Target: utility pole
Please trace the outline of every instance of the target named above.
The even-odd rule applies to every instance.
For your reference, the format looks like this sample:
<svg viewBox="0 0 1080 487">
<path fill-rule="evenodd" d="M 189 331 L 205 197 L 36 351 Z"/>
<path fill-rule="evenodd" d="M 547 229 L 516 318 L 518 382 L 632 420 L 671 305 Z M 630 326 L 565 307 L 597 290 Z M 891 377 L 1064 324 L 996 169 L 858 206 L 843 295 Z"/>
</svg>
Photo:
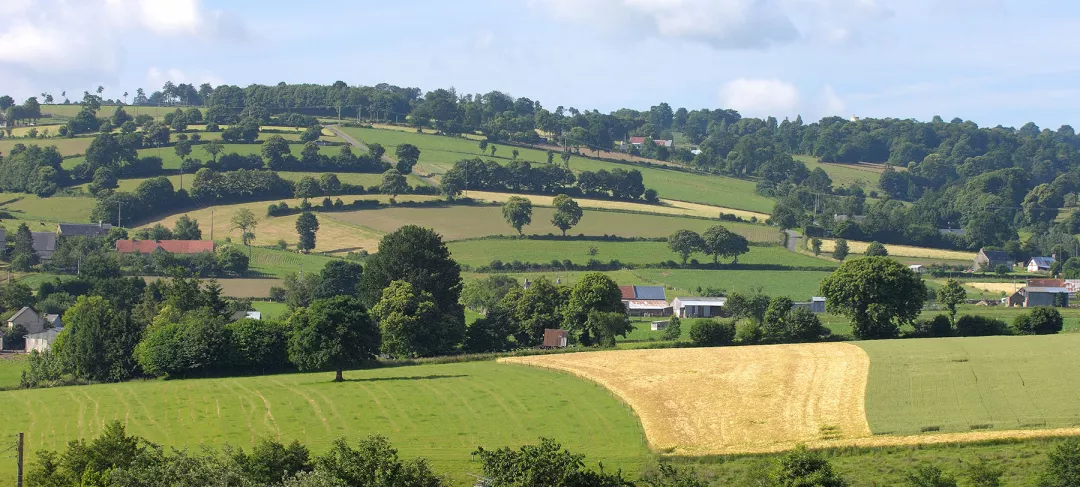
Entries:
<svg viewBox="0 0 1080 487">
<path fill-rule="evenodd" d="M 122 227 L 121 221 L 121 212 L 122 202 L 118 201 L 118 219 L 117 228 Z"/>
<path fill-rule="evenodd" d="M 180 169 L 180 189 L 183 189 L 183 160 Z"/>
<path fill-rule="evenodd" d="M 17 446 L 17 487 L 23 487 L 24 442 L 24 433 L 18 433 Z"/>
<path fill-rule="evenodd" d="M 214 228 L 214 211 L 211 207 L 211 218 L 210 237 L 210 241 L 213 242 L 214 240 L 213 236 Z"/>
</svg>

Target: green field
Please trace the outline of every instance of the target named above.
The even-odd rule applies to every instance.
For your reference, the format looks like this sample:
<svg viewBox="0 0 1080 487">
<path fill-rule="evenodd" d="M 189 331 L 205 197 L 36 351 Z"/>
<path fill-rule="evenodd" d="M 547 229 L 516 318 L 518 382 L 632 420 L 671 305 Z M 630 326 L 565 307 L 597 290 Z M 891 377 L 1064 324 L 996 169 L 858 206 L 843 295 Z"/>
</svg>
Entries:
<svg viewBox="0 0 1080 487">
<path fill-rule="evenodd" d="M 262 320 L 284 320 L 287 316 L 287 307 L 284 303 L 264 301 L 253 301 L 252 306 L 253 310 L 262 312 Z"/>
<path fill-rule="evenodd" d="M 936 427 L 943 432 L 965 432 L 980 429 L 997 430 L 1070 427 L 1080 425 L 1080 410 L 1076 406 L 1078 390 L 1075 378 L 1080 372 L 1080 334 L 1042 336 L 890 340 L 857 343 L 870 355 L 870 369 L 866 397 L 867 418 L 874 434 L 916 434 Z"/>
<path fill-rule="evenodd" d="M 695 202 L 764 213 L 771 213 L 775 201 L 755 193 L 756 182 L 713 175 L 696 174 L 672 169 L 654 168 L 615 163 L 575 156 L 568 162 L 574 171 L 596 171 L 602 169 L 611 170 L 617 168 L 641 170 L 646 187 L 654 189 L 664 198 Z M 443 174 L 462 158 L 482 157 L 477 141 L 456 137 L 449 137 L 390 130 L 341 127 L 342 131 L 366 143 L 381 143 L 391 155 L 399 144 L 410 143 L 418 147 L 422 153 L 420 160 L 421 171 L 428 171 L 434 174 Z M 519 159 L 540 163 L 546 162 L 546 151 L 518 147 Z M 496 144 L 499 148 L 493 159 L 488 152 L 483 155 L 484 159 L 492 159 L 504 164 L 511 160 L 513 147 Z"/>
<path fill-rule="evenodd" d="M 820 167 L 828 174 L 835 187 L 859 185 L 868 192 L 876 188 L 882 171 L 881 167 L 868 165 L 822 163 L 817 157 L 798 155 L 794 159 L 804 163 L 810 171 Z"/>
<path fill-rule="evenodd" d="M 606 263 L 611 260 L 640 265 L 661 263 L 671 260 L 678 262 L 681 258 L 671 251 L 666 242 L 619 242 L 488 239 L 479 239 L 454 242 L 448 244 L 454 259 L 460 263 L 475 266 L 488 265 L 492 260 L 529 262 L 546 264 L 556 260 L 569 260 L 576 264 L 584 265 L 592 258 Z M 836 267 L 835 263 L 800 254 L 792 253 L 779 246 L 752 246 L 749 253 L 739 256 L 739 264 L 760 264 L 808 267 Z M 712 262 L 712 257 L 696 253 L 693 258 L 706 262 Z M 720 259 L 721 263 L 730 263 L 732 259 Z M 596 250 L 595 255 L 590 255 L 591 248 Z"/>
<path fill-rule="evenodd" d="M 56 196 L 45 198 L 41 198 L 35 195 L 10 193 L 0 197 L 0 211 L 7 211 L 14 219 L 27 221 L 33 231 L 45 231 L 35 227 L 30 223 L 59 222 L 86 223 L 90 221 L 90 214 L 95 203 L 94 199 L 83 197 L 66 197 Z M 5 219 L 1 223 L 6 226 L 11 220 Z M 48 230 L 55 230 L 55 225 Z"/>
<path fill-rule="evenodd" d="M 292 251 L 284 251 L 266 248 L 252 247 L 251 252 L 250 270 L 264 274 L 282 277 L 286 274 L 304 272 L 319 272 L 333 258 L 315 254 L 302 254 Z"/>
<path fill-rule="evenodd" d="M 143 114 L 148 114 L 156 118 L 163 118 L 165 114 L 173 112 L 178 108 L 186 111 L 191 107 L 178 107 L 125 105 L 124 110 L 133 117 Z M 73 118 L 83 108 L 77 103 L 65 105 L 41 105 L 42 115 L 46 117 L 63 118 Z M 102 105 L 96 114 L 99 117 L 111 117 L 116 109 L 116 105 Z"/>
<path fill-rule="evenodd" d="M 15 145 L 22 144 L 26 146 L 37 145 L 44 147 L 51 146 L 56 146 L 62 156 L 83 155 L 93 140 L 93 137 L 61 138 L 52 138 L 40 139 L 18 138 L 12 139 L 6 138 L 0 141 L 0 153 L 7 155 Z"/>
<path fill-rule="evenodd" d="M 639 284 L 650 284 L 663 285 L 669 288 L 668 299 L 678 296 L 696 296 L 698 287 L 705 289 L 710 287 L 728 292 L 748 292 L 759 286 L 765 294 L 773 296 L 786 296 L 796 301 L 807 301 L 812 296 L 818 295 L 820 281 L 830 272 L 816 271 L 702 270 L 666 269 L 640 269 L 632 271 L 639 279 Z"/>
<path fill-rule="evenodd" d="M 335 173 L 338 177 L 339 181 L 344 184 L 361 185 L 365 187 L 381 185 L 382 174 L 360 173 Z M 278 175 L 284 179 L 295 181 L 308 176 L 318 179 L 325 173 L 319 172 L 301 172 L 279 171 Z M 129 192 L 133 191 L 144 181 L 149 178 L 119 179 L 117 191 Z M 407 175 L 407 181 L 412 186 L 427 185 L 423 180 L 413 175 Z M 174 174 L 166 177 L 173 183 L 175 189 L 180 189 L 180 174 Z M 184 174 L 184 188 L 190 188 L 194 178 L 194 174 Z M 78 186 L 85 190 L 89 183 Z"/>
<path fill-rule="evenodd" d="M 495 235 L 513 235 L 517 232 L 503 219 L 501 207 L 495 206 L 452 206 L 437 208 L 394 208 L 325 214 L 326 217 L 366 227 L 384 233 L 389 233 L 406 224 L 413 224 L 434 229 L 442 235 L 445 240 L 457 240 Z M 712 226 L 719 224 L 756 242 L 776 242 L 776 229 L 760 225 L 742 224 L 681 217 L 624 213 L 605 211 L 585 210 L 579 225 L 567 232 L 571 235 L 583 234 L 592 236 L 613 235 L 628 237 L 666 237 L 680 229 L 689 229 L 701 232 Z M 531 224 L 523 228 L 525 234 L 559 234 L 559 230 L 550 223 L 554 210 L 550 208 L 534 207 Z"/>
<path fill-rule="evenodd" d="M 13 389 L 19 387 L 22 373 L 26 365 L 26 355 L 12 354 L 5 354 L 0 360 L 0 389 Z"/>
<path fill-rule="evenodd" d="M 479 445 L 491 448 L 534 443 L 541 436 L 556 438 L 574 452 L 587 452 L 591 462 L 602 461 L 607 468 L 639 473 L 649 456 L 640 425 L 631 411 L 601 386 L 564 374 L 529 367 L 488 362 L 413 366 L 346 372 L 346 383 L 331 383 L 332 373 L 283 375 L 243 378 L 134 382 L 45 389 L 0 392 L 0 407 L 18 421 L 4 422 L 0 436 L 25 431 L 30 462 L 39 449 L 62 449 L 70 439 L 96 437 L 107 421 L 118 420 L 126 424 L 128 432 L 171 447 L 194 448 L 201 444 L 249 448 L 258 440 L 269 436 L 284 442 L 301 440 L 317 454 L 326 450 L 334 439 L 344 436 L 354 440 L 370 434 L 386 435 L 404 458 L 422 456 L 462 485 L 472 479 L 465 474 L 479 469 L 469 456 Z M 13 479 L 15 462 L 0 462 L 0 477 Z"/>
<path fill-rule="evenodd" d="M 180 170 L 182 160 L 176 155 L 174 146 L 145 149 L 141 149 L 137 151 L 140 157 L 156 156 L 162 159 L 164 169 Z M 262 145 L 258 143 L 250 144 L 223 144 L 224 149 L 219 156 L 231 153 L 237 153 L 242 155 L 253 154 L 261 154 Z M 211 160 L 211 156 L 203 150 L 204 145 L 200 144 L 192 148 L 191 158 L 199 159 L 205 162 Z M 84 156 L 64 159 L 62 166 L 66 169 L 70 169 L 85 161 Z M 341 151 L 339 146 L 320 146 L 320 154 L 334 155 Z M 303 148 L 303 144 L 289 144 L 290 149 L 295 156 L 299 157 Z"/>
</svg>

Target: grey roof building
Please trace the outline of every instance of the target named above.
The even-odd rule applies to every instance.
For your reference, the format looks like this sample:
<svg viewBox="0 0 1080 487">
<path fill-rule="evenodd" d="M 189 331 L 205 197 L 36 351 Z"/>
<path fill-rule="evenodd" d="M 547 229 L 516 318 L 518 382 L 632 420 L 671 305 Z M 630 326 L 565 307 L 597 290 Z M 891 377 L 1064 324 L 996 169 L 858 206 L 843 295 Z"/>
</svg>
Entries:
<svg viewBox="0 0 1080 487">
<path fill-rule="evenodd" d="M 59 223 L 56 234 L 60 237 L 89 236 L 106 236 L 113 225 L 100 222 L 99 223 L 87 224 Z"/>
<path fill-rule="evenodd" d="M 56 251 L 57 243 L 57 234 L 50 232 L 31 232 L 33 240 L 33 249 L 41 261 L 48 261 Z"/>
</svg>

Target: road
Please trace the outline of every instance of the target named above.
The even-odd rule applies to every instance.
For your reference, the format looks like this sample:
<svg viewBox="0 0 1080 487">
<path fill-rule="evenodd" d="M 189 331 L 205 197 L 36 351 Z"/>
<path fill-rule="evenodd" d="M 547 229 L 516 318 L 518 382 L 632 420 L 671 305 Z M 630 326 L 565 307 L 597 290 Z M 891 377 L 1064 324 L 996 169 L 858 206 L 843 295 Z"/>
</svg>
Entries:
<svg viewBox="0 0 1080 487">
<path fill-rule="evenodd" d="M 338 137 L 342 139 L 351 145 L 360 149 L 366 152 L 369 150 L 368 147 L 353 137 L 341 131 L 338 126 L 334 125 L 324 127 L 332 132 Z M 440 183 L 430 176 L 425 176 L 415 173 L 412 174 L 430 185 L 437 188 L 438 188 Z M 394 164 L 397 162 L 390 158 L 388 154 L 384 154 L 382 160 Z"/>
<path fill-rule="evenodd" d="M 797 231 L 793 230 L 784 230 L 788 237 L 787 240 L 787 249 L 792 252 L 798 252 L 799 244 L 802 237 Z"/>
</svg>

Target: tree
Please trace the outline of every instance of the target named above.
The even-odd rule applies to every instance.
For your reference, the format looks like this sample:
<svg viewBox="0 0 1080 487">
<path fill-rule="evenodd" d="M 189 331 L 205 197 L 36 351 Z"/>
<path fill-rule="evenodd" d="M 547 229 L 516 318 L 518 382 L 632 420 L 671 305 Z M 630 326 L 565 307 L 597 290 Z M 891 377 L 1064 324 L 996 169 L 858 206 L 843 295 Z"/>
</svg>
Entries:
<svg viewBox="0 0 1080 487">
<path fill-rule="evenodd" d="M 184 139 L 176 142 L 174 146 L 174 152 L 182 161 L 186 161 L 187 157 L 191 154 L 192 150 L 192 144 L 190 140 Z"/>
<path fill-rule="evenodd" d="M 552 224 L 561 230 L 564 237 L 566 236 L 566 231 L 578 224 L 583 215 L 583 212 L 579 204 L 570 197 L 564 194 L 559 194 L 554 198 L 553 203 L 555 210 L 552 220 Z"/>
<path fill-rule="evenodd" d="M 215 139 L 209 141 L 203 145 L 203 149 L 207 154 L 211 155 L 213 161 L 216 162 L 218 154 L 220 154 L 224 149 L 224 145 L 219 139 Z"/>
<path fill-rule="evenodd" d="M 173 238 L 179 240 L 201 240 L 202 234 L 197 221 L 185 214 L 178 218 L 172 231 Z"/>
<path fill-rule="evenodd" d="M 1013 323 L 1013 330 L 1017 333 L 1023 335 L 1039 335 L 1059 333 L 1063 328 L 1063 318 L 1059 311 L 1052 307 L 1037 307 L 1032 309 L 1030 313 L 1016 317 Z"/>
<path fill-rule="evenodd" d="M 811 241 L 811 250 L 815 256 L 819 256 L 821 252 L 822 241 L 820 238 L 814 237 Z"/>
<path fill-rule="evenodd" d="M 733 321 L 718 321 L 714 319 L 696 319 L 691 322 L 690 333 L 690 338 L 694 345 L 699 347 L 720 346 L 732 345 L 736 331 L 735 325 Z"/>
<path fill-rule="evenodd" d="M 950 323 L 955 324 L 955 319 L 957 312 L 957 306 L 965 301 L 967 297 L 967 292 L 963 286 L 957 281 L 953 279 L 948 279 L 946 283 L 942 287 L 937 290 L 937 301 L 948 309 Z"/>
<path fill-rule="evenodd" d="M 708 229 L 702 236 L 701 249 L 707 254 L 713 255 L 714 259 L 714 264 L 718 264 L 718 256 L 734 257 L 736 263 L 739 255 L 749 252 L 749 244 L 746 238 L 740 235 L 731 232 L 722 226 L 716 225 Z"/>
<path fill-rule="evenodd" d="M 865 256 L 883 257 L 888 255 L 887 249 L 880 243 L 875 241 L 869 244 L 865 252 Z"/>
<path fill-rule="evenodd" d="M 1069 439 L 1058 445 L 1049 453 L 1044 469 L 1039 476 L 1037 486 L 1042 487 L 1070 487 L 1080 485 L 1080 439 Z"/>
<path fill-rule="evenodd" d="M 674 315 L 669 318 L 668 324 L 664 331 L 663 338 L 667 340 L 677 341 L 681 336 L 681 323 L 679 317 Z"/>
<path fill-rule="evenodd" d="M 614 345 L 614 335 L 620 335 L 624 337 L 633 329 L 628 320 L 623 323 L 610 322 L 607 317 L 598 316 L 593 320 L 592 312 L 626 314 L 618 284 L 605 274 L 599 273 L 589 273 L 582 277 L 573 287 L 564 310 L 564 328 L 570 332 L 575 340 L 585 345 L 602 344 L 599 340 L 610 340 L 610 345 Z"/>
<path fill-rule="evenodd" d="M 965 474 L 971 487 L 999 487 L 1001 484 L 1001 478 L 1004 474 L 1004 470 L 993 465 L 984 458 L 980 457 L 976 460 L 968 465 Z"/>
<path fill-rule="evenodd" d="M 304 176 L 294 184 L 294 197 L 304 199 L 315 197 L 322 193 L 322 190 L 318 180 L 311 176 Z"/>
<path fill-rule="evenodd" d="M 848 483 L 834 471 L 830 463 L 821 453 L 809 450 L 801 445 L 782 457 L 770 475 L 773 485 L 784 486 L 843 487 Z"/>
<path fill-rule="evenodd" d="M 671 250 L 680 256 L 682 265 L 686 264 L 691 254 L 700 250 L 704 247 L 704 241 L 700 235 L 690 230 L 683 229 L 676 232 L 668 237 L 668 245 Z"/>
<path fill-rule="evenodd" d="M 135 374 L 134 349 L 141 339 L 142 329 L 130 319 L 128 314 L 113 307 L 112 303 L 100 296 L 80 296 L 74 305 L 63 316 L 64 329 L 57 340 L 64 343 L 53 351 L 62 359 L 70 373 L 79 378 L 95 381 L 116 381 L 128 379 Z"/>
<path fill-rule="evenodd" d="M 377 143 L 372 143 L 368 145 L 369 155 L 374 161 L 381 161 L 385 153 L 385 148 L 381 144 Z"/>
<path fill-rule="evenodd" d="M 335 370 L 335 382 L 343 382 L 343 372 L 346 368 L 357 367 L 376 357 L 380 344 L 380 332 L 371 319 L 365 306 L 355 297 L 339 296 L 324 300 L 316 300 L 310 307 L 299 309 L 290 319 L 291 331 L 288 348 L 289 360 L 303 371 Z"/>
<path fill-rule="evenodd" d="M 849 249 L 848 244 L 846 239 L 836 239 L 834 242 L 834 249 L 832 252 L 832 257 L 842 262 L 849 254 Z"/>
<path fill-rule="evenodd" d="M 391 487 L 419 486 L 426 487 L 442 487 L 447 484 L 445 480 L 434 472 L 424 459 L 405 461 L 399 459 L 397 450 L 391 447 L 389 440 L 381 436 L 371 436 L 360 441 L 355 449 L 349 446 L 344 439 L 335 440 L 329 452 L 318 459 L 316 469 L 310 474 L 297 477 L 297 482 L 285 482 L 286 487 L 333 487 L 356 486 Z"/>
<path fill-rule="evenodd" d="M 485 138 L 485 140 L 481 140 L 478 145 L 481 152 L 482 153 L 486 152 L 488 146 L 488 142 Z"/>
<path fill-rule="evenodd" d="M 250 254 L 250 242 L 255 239 L 254 229 L 258 226 L 258 220 L 252 211 L 246 208 L 240 208 L 232 218 L 231 221 L 233 228 L 241 231 L 241 237 L 243 244 L 249 247 Z"/>
<path fill-rule="evenodd" d="M 281 167 L 285 157 L 292 153 L 287 141 L 281 135 L 274 135 L 267 138 L 263 143 L 261 149 L 261 154 L 271 168 Z"/>
<path fill-rule="evenodd" d="M 515 149 L 512 150 L 512 159 L 516 161 L 519 155 L 519 150 L 515 148 Z"/>
<path fill-rule="evenodd" d="M 316 234 L 319 229 L 319 223 L 317 217 L 309 211 L 305 211 L 296 219 L 295 227 L 298 233 L 298 238 L 297 249 L 303 252 L 311 251 L 316 247 Z"/>
<path fill-rule="evenodd" d="M 927 464 L 923 464 L 918 467 L 915 472 L 907 476 L 907 485 L 914 487 L 956 487 L 957 484 L 955 478 L 945 473 L 938 466 Z"/>
<path fill-rule="evenodd" d="M 490 145 L 489 149 L 492 157 L 495 157 L 495 155 L 497 151 L 497 146 L 495 145 Z"/>
<path fill-rule="evenodd" d="M 363 268 L 360 264 L 343 260 L 330 260 L 320 272 L 320 278 L 313 292 L 315 299 L 326 299 L 337 296 L 355 296 L 360 279 L 363 273 Z"/>
<path fill-rule="evenodd" d="M 822 295 L 826 296 L 828 311 L 851 317 L 855 337 L 859 339 L 891 338 L 897 336 L 900 325 L 912 323 L 919 314 L 926 297 L 926 286 L 918 276 L 904 265 L 885 257 L 867 257 L 843 263 L 835 272 L 823 280 L 820 287 Z"/>
<path fill-rule="evenodd" d="M 396 166 L 396 169 L 402 174 L 410 174 L 418 160 L 422 152 L 414 145 L 406 143 L 398 146 L 395 152 L 398 159 Z"/>
<path fill-rule="evenodd" d="M 383 175 L 380 191 L 384 194 L 390 194 L 392 203 L 397 195 L 405 192 L 409 190 L 405 177 L 396 169 L 388 169 Z"/>
<path fill-rule="evenodd" d="M 383 292 L 381 298 L 372 309 L 372 315 L 379 325 L 382 335 L 382 352 L 397 358 L 428 357 L 443 351 L 440 347 L 447 342 L 440 337 L 442 328 L 439 312 L 430 293 L 416 291 L 412 285 L 405 281 L 393 281 Z"/>
<path fill-rule="evenodd" d="M 495 486 L 536 487 L 574 487 L 578 486 L 633 487 L 632 483 L 621 478 L 621 472 L 605 473 L 602 469 L 598 472 L 585 468 L 584 455 L 573 454 L 551 439 L 541 437 L 539 445 L 526 445 L 515 451 L 507 447 L 503 447 L 496 450 L 486 450 L 481 447 L 475 453 L 480 459 L 484 476 Z"/>
<path fill-rule="evenodd" d="M 21 256 L 25 258 L 29 266 L 37 265 L 39 257 L 34 249 L 34 242 L 32 232 L 24 221 L 17 229 L 14 241 L 13 258 Z"/>
<path fill-rule="evenodd" d="M 327 173 L 320 176 L 319 182 L 319 186 L 325 196 L 335 195 L 341 192 L 341 183 L 337 175 L 332 173 Z"/>
<path fill-rule="evenodd" d="M 517 196 L 512 196 L 502 205 L 502 213 L 505 221 L 518 231 L 519 235 L 523 235 L 522 228 L 531 224 L 532 210 L 532 206 L 531 201 L 525 198 Z"/>
</svg>

